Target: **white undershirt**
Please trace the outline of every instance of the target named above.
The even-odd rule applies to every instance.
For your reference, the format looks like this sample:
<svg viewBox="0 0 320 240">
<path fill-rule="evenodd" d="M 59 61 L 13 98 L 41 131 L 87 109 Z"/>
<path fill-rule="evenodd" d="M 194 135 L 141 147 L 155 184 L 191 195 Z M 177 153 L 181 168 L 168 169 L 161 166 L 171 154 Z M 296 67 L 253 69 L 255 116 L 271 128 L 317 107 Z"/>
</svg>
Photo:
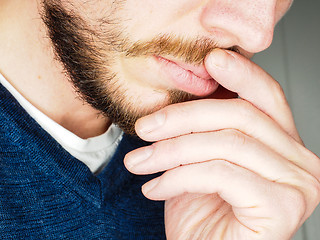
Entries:
<svg viewBox="0 0 320 240">
<path fill-rule="evenodd" d="M 104 134 L 94 137 L 86 139 L 83 139 L 74 134 L 51 119 L 35 107 L 18 92 L 0 73 L 0 82 L 16 99 L 19 103 L 28 113 L 32 117 L 36 120 L 41 127 L 45 130 L 67 151 L 73 156 L 88 166 L 91 171 L 96 174 L 100 172 L 109 162 L 123 136 L 121 129 L 112 124 Z"/>
</svg>

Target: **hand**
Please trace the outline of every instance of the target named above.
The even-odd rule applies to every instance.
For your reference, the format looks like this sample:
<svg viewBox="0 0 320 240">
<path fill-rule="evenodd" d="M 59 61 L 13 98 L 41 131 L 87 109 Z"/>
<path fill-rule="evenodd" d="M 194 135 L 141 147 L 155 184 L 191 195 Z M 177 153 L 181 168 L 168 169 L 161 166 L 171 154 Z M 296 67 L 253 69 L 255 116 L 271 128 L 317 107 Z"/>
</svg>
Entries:
<svg viewBox="0 0 320 240">
<path fill-rule="evenodd" d="M 205 65 L 210 75 L 223 86 L 239 95 L 240 99 L 219 100 L 215 99 L 206 99 L 171 105 L 139 120 L 136 125 L 136 131 L 143 140 L 156 142 L 150 146 L 135 150 L 127 155 L 125 159 L 126 167 L 135 174 L 149 174 L 157 172 L 166 171 L 163 175 L 145 184 L 142 189 L 146 197 L 155 200 L 166 200 L 165 222 L 167 238 L 176 240 L 195 239 L 226 239 L 230 240 L 265 239 L 279 240 L 290 239 L 301 225 L 311 214 L 319 202 L 319 194 L 320 162 L 318 157 L 304 147 L 297 132 L 291 112 L 282 90 L 278 83 L 261 68 L 241 55 L 230 51 L 215 50 L 206 58 Z"/>
</svg>

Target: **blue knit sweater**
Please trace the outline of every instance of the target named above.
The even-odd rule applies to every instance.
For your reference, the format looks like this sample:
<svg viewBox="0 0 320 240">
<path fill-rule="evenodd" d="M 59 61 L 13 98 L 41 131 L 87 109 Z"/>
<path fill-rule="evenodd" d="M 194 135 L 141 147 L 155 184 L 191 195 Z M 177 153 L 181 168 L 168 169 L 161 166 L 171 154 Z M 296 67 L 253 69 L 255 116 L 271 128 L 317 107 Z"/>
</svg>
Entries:
<svg viewBox="0 0 320 240">
<path fill-rule="evenodd" d="M 32 119 L 5 88 L 0 83 L 0 239 L 131 239 L 165 239 L 163 216 L 163 202 L 150 201 L 143 196 L 140 189 L 142 184 L 153 176 L 136 176 L 131 174 L 124 168 L 123 159 L 126 153 L 147 143 L 133 137 L 125 135 L 109 165 L 98 176 L 94 176 L 84 164 L 73 157 L 67 152 L 45 131 Z"/>
</svg>

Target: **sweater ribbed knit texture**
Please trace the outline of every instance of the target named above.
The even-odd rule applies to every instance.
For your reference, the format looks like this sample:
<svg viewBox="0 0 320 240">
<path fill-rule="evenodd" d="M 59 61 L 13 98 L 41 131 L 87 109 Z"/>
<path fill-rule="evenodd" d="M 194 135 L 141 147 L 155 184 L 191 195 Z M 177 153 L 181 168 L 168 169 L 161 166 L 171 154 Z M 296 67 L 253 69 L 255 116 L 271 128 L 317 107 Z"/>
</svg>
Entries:
<svg viewBox="0 0 320 240">
<path fill-rule="evenodd" d="M 0 83 L 0 239 L 118 239 L 165 239 L 163 213 L 164 215 L 164 205 L 162 201 L 157 202 L 146 199 L 141 192 L 141 185 L 156 176 L 136 176 L 128 172 L 123 165 L 123 159 L 126 153 L 136 148 L 146 145 L 146 143 L 137 138 L 125 135 L 110 163 L 97 177 L 91 173 L 87 166 L 73 157 L 66 151 L 44 130 L 25 111 L 5 88 Z"/>
</svg>

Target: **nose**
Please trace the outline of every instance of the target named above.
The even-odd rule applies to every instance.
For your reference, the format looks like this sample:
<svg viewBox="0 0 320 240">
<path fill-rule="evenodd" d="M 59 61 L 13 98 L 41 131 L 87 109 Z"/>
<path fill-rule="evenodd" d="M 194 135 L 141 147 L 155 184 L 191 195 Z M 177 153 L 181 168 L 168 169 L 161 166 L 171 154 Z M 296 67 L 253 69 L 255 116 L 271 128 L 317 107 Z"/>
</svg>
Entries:
<svg viewBox="0 0 320 240">
<path fill-rule="evenodd" d="M 211 33 L 218 42 L 224 45 L 238 46 L 247 51 L 252 53 L 256 53 L 268 48 L 272 41 L 274 28 L 276 20 L 275 18 L 276 10 L 276 0 L 241 0 L 237 1 L 225 0 L 209 0 L 205 5 L 201 13 L 200 20 L 201 24 L 206 31 Z"/>
</svg>

